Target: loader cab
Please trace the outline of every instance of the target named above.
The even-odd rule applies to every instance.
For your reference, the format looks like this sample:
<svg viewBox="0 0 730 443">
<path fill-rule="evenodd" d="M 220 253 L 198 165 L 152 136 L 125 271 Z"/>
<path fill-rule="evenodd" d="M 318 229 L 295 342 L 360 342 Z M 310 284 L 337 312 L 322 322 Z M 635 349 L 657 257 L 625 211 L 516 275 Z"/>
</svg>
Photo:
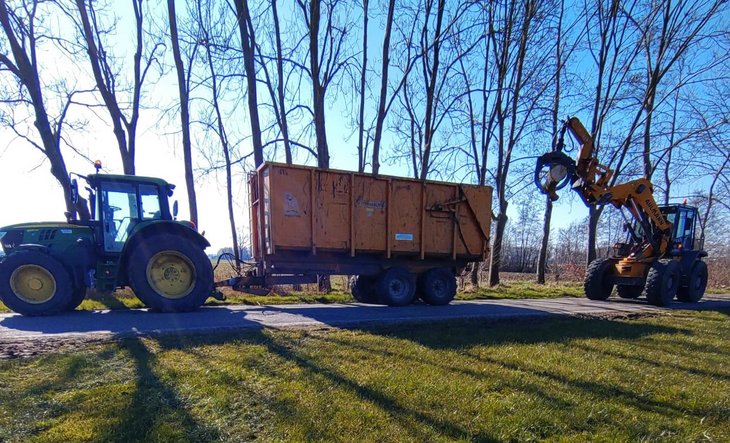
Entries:
<svg viewBox="0 0 730 443">
<path fill-rule="evenodd" d="M 88 177 L 88 181 L 91 186 L 90 202 L 92 200 L 91 214 L 96 223 L 98 239 L 101 247 L 105 253 L 117 254 L 121 252 L 128 238 L 139 224 L 157 220 L 172 220 L 168 200 L 168 196 L 172 195 L 173 186 L 159 179 L 133 176 L 95 174 Z"/>
<path fill-rule="evenodd" d="M 673 255 L 678 255 L 685 251 L 693 251 L 700 248 L 699 241 L 696 237 L 697 231 L 696 227 L 698 218 L 697 208 L 681 204 L 683 205 L 672 205 L 659 207 L 668 222 L 672 223 L 672 232 L 670 252 Z"/>
</svg>

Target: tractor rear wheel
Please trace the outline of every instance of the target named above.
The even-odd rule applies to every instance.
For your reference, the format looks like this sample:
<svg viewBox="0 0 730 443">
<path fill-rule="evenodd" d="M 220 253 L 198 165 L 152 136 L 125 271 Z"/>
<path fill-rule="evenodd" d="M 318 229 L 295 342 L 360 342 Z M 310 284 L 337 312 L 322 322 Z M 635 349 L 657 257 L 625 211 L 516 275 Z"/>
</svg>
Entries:
<svg viewBox="0 0 730 443">
<path fill-rule="evenodd" d="M 587 298 L 594 300 L 607 300 L 610 296 L 614 285 L 611 279 L 613 272 L 613 262 L 609 259 L 596 259 L 590 263 L 586 271 L 584 283 L 584 290 Z"/>
<path fill-rule="evenodd" d="M 54 314 L 62 311 L 71 303 L 72 293 L 72 282 L 69 274 L 60 262 L 51 256 L 41 252 L 32 250 L 22 250 L 9 255 L 0 264 L 0 298 L 5 305 L 15 312 L 28 316 L 37 316 Z"/>
<path fill-rule="evenodd" d="M 641 296 L 644 287 L 638 286 L 618 285 L 616 288 L 619 297 L 625 299 L 635 299 Z"/>
<path fill-rule="evenodd" d="M 375 288 L 379 301 L 390 306 L 404 306 L 412 303 L 415 295 L 416 285 L 415 276 L 402 267 L 394 267 L 388 269 L 379 275 L 375 283 Z"/>
<path fill-rule="evenodd" d="M 148 238 L 136 246 L 129 257 L 128 264 L 128 275 L 130 284 L 136 296 L 150 309 L 163 312 L 185 312 L 195 310 L 203 304 L 213 290 L 213 273 L 210 261 L 201 248 L 188 238 L 167 234 L 158 234 Z"/>
<path fill-rule="evenodd" d="M 693 266 L 690 273 L 687 286 L 683 286 L 678 289 L 677 295 L 677 299 L 685 303 L 696 302 L 702 299 L 707 286 L 708 272 L 706 263 L 702 261 L 697 261 Z"/>
<path fill-rule="evenodd" d="M 677 293 L 681 277 L 679 265 L 676 261 L 671 260 L 665 261 L 664 260 L 653 263 L 648 273 L 644 290 L 644 294 L 650 304 L 657 306 L 665 306 L 671 303 Z"/>
<path fill-rule="evenodd" d="M 363 303 L 376 303 L 377 299 L 374 288 L 375 278 L 371 276 L 360 275 L 351 277 L 351 294 L 356 301 Z"/>
<path fill-rule="evenodd" d="M 418 291 L 422 299 L 427 303 L 433 305 L 448 305 L 455 297 L 457 288 L 454 274 L 449 270 L 445 268 L 433 268 L 423 273 L 420 277 L 418 283 Z"/>
</svg>

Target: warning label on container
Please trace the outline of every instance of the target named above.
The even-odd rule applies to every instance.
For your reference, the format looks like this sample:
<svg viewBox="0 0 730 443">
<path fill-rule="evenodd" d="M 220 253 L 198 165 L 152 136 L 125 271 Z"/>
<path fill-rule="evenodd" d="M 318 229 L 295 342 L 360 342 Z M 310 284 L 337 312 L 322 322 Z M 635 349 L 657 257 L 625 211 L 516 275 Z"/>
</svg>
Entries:
<svg viewBox="0 0 730 443">
<path fill-rule="evenodd" d="M 287 217 L 300 217 L 300 212 L 298 203 L 295 197 L 291 193 L 287 192 L 284 195 L 284 215 Z"/>
<path fill-rule="evenodd" d="M 411 233 L 396 233 L 395 236 L 395 240 L 400 241 L 413 241 L 413 234 Z"/>
</svg>

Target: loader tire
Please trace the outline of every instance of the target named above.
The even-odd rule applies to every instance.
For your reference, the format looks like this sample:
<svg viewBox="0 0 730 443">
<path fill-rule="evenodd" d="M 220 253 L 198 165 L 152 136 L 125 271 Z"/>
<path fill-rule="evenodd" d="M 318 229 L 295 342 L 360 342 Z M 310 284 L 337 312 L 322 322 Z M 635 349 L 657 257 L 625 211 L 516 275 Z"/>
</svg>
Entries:
<svg viewBox="0 0 730 443">
<path fill-rule="evenodd" d="M 445 268 L 433 268 L 423 273 L 418 280 L 418 291 L 422 300 L 427 303 L 433 305 L 447 305 L 453 300 L 456 294 L 457 287 L 454 273 Z"/>
<path fill-rule="evenodd" d="M 409 305 L 413 300 L 415 295 L 416 285 L 415 276 L 402 267 L 394 267 L 388 269 L 380 274 L 375 283 L 375 288 L 379 301 L 384 304 L 391 306 L 402 306 Z"/>
<path fill-rule="evenodd" d="M 617 288 L 617 293 L 620 298 L 627 299 L 635 299 L 641 296 L 644 287 L 638 286 L 617 285 L 616 290 Z"/>
<path fill-rule="evenodd" d="M 8 255 L 0 264 L 0 300 L 11 310 L 26 316 L 41 316 L 55 314 L 64 310 L 70 304 L 72 296 L 72 284 L 70 275 L 59 261 L 47 254 L 33 250 L 21 250 Z"/>
<path fill-rule="evenodd" d="M 361 303 L 377 303 L 377 298 L 374 287 L 375 278 L 371 276 L 360 275 L 351 277 L 351 294 L 355 300 Z"/>
<path fill-rule="evenodd" d="M 157 234 L 146 239 L 137 245 L 129 257 L 127 270 L 130 284 L 136 296 L 151 310 L 163 312 L 186 312 L 198 309 L 213 292 L 213 274 L 211 262 L 200 247 L 185 237 L 167 234 Z"/>
<path fill-rule="evenodd" d="M 645 295 L 649 303 L 656 306 L 666 306 L 671 303 L 677 293 L 681 276 L 678 262 L 671 260 L 663 260 L 653 263 L 648 273 L 643 294 Z"/>
<path fill-rule="evenodd" d="M 587 298 L 594 300 L 605 300 L 609 298 L 612 292 L 614 284 L 610 281 L 613 271 L 613 262 L 609 259 L 596 259 L 587 267 L 584 283 L 584 290 Z"/>
<path fill-rule="evenodd" d="M 708 275 L 707 265 L 702 261 L 697 261 L 693 266 L 686 286 L 680 286 L 677 293 L 677 300 L 687 303 L 694 303 L 701 300 L 706 290 Z"/>
</svg>

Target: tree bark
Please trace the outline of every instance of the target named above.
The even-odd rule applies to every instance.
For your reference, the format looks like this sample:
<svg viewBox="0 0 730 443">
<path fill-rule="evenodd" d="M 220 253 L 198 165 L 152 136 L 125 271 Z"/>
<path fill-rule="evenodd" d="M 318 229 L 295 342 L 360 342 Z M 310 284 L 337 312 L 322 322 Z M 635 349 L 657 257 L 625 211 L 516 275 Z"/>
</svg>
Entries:
<svg viewBox="0 0 730 443">
<path fill-rule="evenodd" d="M 381 74 L 381 83 L 375 132 L 373 144 L 372 167 L 372 171 L 376 176 L 379 172 L 380 162 L 380 148 L 384 123 L 386 115 L 387 87 L 388 83 L 390 44 L 391 31 L 393 20 L 395 0 L 389 0 L 388 7 L 388 12 L 383 40 Z"/>
<path fill-rule="evenodd" d="M 310 23 L 309 36 L 310 58 L 310 66 L 313 94 L 314 122 L 317 147 L 317 154 L 318 167 L 323 168 L 329 168 L 329 163 L 330 157 L 327 142 L 325 117 L 324 88 L 320 76 L 319 43 L 320 11 L 320 0 L 311 0 L 310 5 Z"/>
<path fill-rule="evenodd" d="M 178 83 L 183 154 L 185 177 L 190 215 L 191 222 L 198 226 L 197 202 L 192 162 L 192 149 L 190 131 L 189 96 L 187 78 L 185 71 L 185 67 L 182 59 L 179 40 L 175 4 L 175 0 L 167 0 L 170 30 L 170 35 Z"/>
<path fill-rule="evenodd" d="M 359 125 L 358 138 L 358 172 L 364 172 L 366 156 L 365 147 L 363 140 L 365 131 L 364 124 L 365 99 L 366 89 L 367 50 L 368 22 L 368 0 L 363 0 L 363 30 L 362 53 L 362 61 L 360 81 Z"/>
<path fill-rule="evenodd" d="M 260 123 L 258 111 L 258 103 L 254 52 L 255 44 L 255 37 L 248 4 L 248 0 L 235 0 L 237 19 L 241 39 L 244 67 L 246 73 L 247 87 L 247 99 L 249 110 L 249 117 L 251 125 L 251 132 L 255 167 L 258 168 L 264 162 Z"/>
</svg>

